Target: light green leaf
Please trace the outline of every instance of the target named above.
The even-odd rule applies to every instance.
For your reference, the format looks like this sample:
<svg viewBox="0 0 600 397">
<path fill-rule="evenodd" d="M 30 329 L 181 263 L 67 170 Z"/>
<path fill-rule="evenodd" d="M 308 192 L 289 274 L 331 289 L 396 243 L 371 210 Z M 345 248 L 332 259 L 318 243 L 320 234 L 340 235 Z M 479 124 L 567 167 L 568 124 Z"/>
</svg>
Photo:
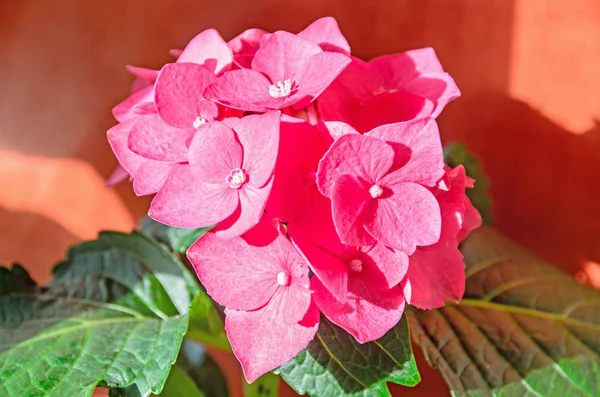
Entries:
<svg viewBox="0 0 600 397">
<path fill-rule="evenodd" d="M 333 324 L 323 317 L 316 337 L 302 352 L 276 370 L 289 385 L 300 394 L 307 394 L 314 397 L 327 396 L 337 396 L 341 397 L 352 396 L 391 396 L 385 382 L 391 382 L 413 387 L 421 380 L 412 353 L 406 317 L 404 316 L 398 325 L 377 341 L 361 344 L 345 331 Z"/>
<path fill-rule="evenodd" d="M 194 300 L 190 309 L 190 322 L 188 331 L 186 338 L 226 351 L 231 352 L 231 347 L 224 331 L 224 326 L 222 318 L 216 310 L 211 299 L 205 293 L 200 292 Z"/>
<path fill-rule="evenodd" d="M 171 370 L 170 374 L 160 395 L 162 397 L 206 397 L 204 393 L 197 387 L 193 379 L 178 365 L 174 365 Z"/>
<path fill-rule="evenodd" d="M 267 373 L 256 379 L 251 385 L 244 381 L 244 397 L 277 397 L 279 394 L 279 389 L 280 377 L 273 373 Z"/>
<path fill-rule="evenodd" d="M 21 267 L 14 267 L 11 272 L 3 267 L 0 274 L 0 395 L 10 397 L 36 396 L 77 397 L 90 396 L 96 385 L 121 389 L 121 395 L 144 396 L 161 391 L 172 364 L 175 360 L 188 325 L 188 309 L 191 302 L 190 276 L 185 267 L 162 248 L 141 234 L 102 233 L 97 240 L 82 244 L 70 250 L 68 259 L 55 267 L 53 279 L 46 289 L 33 285 Z"/>
<path fill-rule="evenodd" d="M 212 225 L 211 227 L 190 229 L 170 227 L 167 230 L 167 235 L 168 235 L 170 244 L 174 252 L 181 254 L 185 254 L 188 248 L 199 238 L 211 229 L 212 229 Z"/>
<path fill-rule="evenodd" d="M 600 396 L 600 292 L 578 284 L 570 277 L 557 268 L 544 262 L 518 247 L 490 228 L 483 228 L 473 232 L 462 247 L 467 267 L 467 286 L 464 300 L 459 304 L 451 304 L 440 310 L 428 311 L 409 310 L 409 315 L 414 341 L 423 347 L 427 359 L 435 367 L 439 368 L 454 394 L 460 396 L 541 396 L 545 397 Z"/>
</svg>

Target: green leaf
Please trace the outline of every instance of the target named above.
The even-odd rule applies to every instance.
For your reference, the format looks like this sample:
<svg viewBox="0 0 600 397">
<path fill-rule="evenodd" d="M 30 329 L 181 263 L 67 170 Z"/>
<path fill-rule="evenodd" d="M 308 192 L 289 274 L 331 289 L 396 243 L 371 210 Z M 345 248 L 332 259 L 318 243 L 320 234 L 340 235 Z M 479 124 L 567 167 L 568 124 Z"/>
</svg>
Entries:
<svg viewBox="0 0 600 397">
<path fill-rule="evenodd" d="M 206 397 L 204 393 L 199 389 L 193 379 L 178 365 L 174 365 L 171 370 L 171 371 L 160 396 L 163 397 Z"/>
<path fill-rule="evenodd" d="M 214 227 L 213 226 L 202 228 L 178 228 L 165 225 L 155 221 L 145 215 L 140 221 L 138 227 L 143 233 L 156 240 L 169 245 L 170 249 L 177 254 L 184 254 L 191 245 L 199 238 Z"/>
<path fill-rule="evenodd" d="M 224 331 L 224 326 L 222 318 L 216 310 L 211 299 L 205 293 L 200 292 L 194 300 L 190 309 L 190 322 L 188 331 L 186 338 L 194 340 L 203 344 L 218 348 L 225 351 L 231 352 L 231 347 Z"/>
<path fill-rule="evenodd" d="M 473 232 L 462 247 L 467 267 L 467 286 L 464 300 L 459 304 L 451 304 L 439 310 L 429 311 L 410 310 L 409 314 L 414 341 L 423 347 L 427 359 L 433 366 L 439 368 L 454 394 L 460 396 L 542 396 L 547 397 L 600 396 L 600 292 L 578 284 L 570 277 L 557 268 L 544 262 L 518 247 L 490 228 L 482 228 Z"/>
<path fill-rule="evenodd" d="M 212 227 L 190 229 L 170 227 L 167 231 L 167 234 L 169 238 L 170 244 L 174 252 L 184 254 L 191 245 L 199 238 L 211 229 Z"/>
<path fill-rule="evenodd" d="M 391 396 L 385 382 L 391 382 L 409 386 L 413 386 L 420 382 L 420 378 L 411 348 L 406 315 L 396 326 L 380 339 L 371 343 L 360 344 L 348 333 L 330 322 L 322 316 L 318 333 L 309 346 L 292 359 L 276 370 L 289 385 L 300 394 L 307 394 L 314 397 L 321 396 Z"/>
<path fill-rule="evenodd" d="M 244 382 L 244 397 L 277 397 L 279 394 L 279 389 L 280 377 L 273 373 L 266 373 L 260 377 L 251 384 Z"/>
<path fill-rule="evenodd" d="M 479 159 L 472 155 L 463 144 L 456 143 L 452 143 L 444 146 L 445 161 L 448 165 L 454 167 L 458 165 L 463 165 L 466 171 L 466 174 L 475 180 L 475 184 L 473 188 L 466 189 L 466 193 L 474 206 L 481 214 L 484 223 L 489 224 L 493 224 L 493 217 L 491 209 L 491 198 L 489 194 L 489 180 Z"/>
<path fill-rule="evenodd" d="M 229 396 L 229 392 L 226 378 L 217 364 L 207 353 L 205 347 L 192 341 L 187 340 L 183 343 L 180 355 L 177 361 L 177 365 L 187 373 L 194 382 L 198 389 L 202 390 L 206 397 L 225 397 Z"/>
<path fill-rule="evenodd" d="M 20 397 L 25 396 L 90 396 L 96 385 L 113 388 L 120 388 L 119 395 L 144 396 L 161 391 L 172 364 L 175 360 L 188 325 L 188 309 L 191 302 L 190 276 L 185 267 L 165 250 L 143 235 L 136 232 L 130 235 L 107 232 L 100 235 L 98 239 L 72 248 L 69 252 L 69 258 L 54 269 L 54 277 L 47 288 L 36 287 L 21 267 L 16 266 L 11 270 L 2 268 L 0 274 L 0 395 Z"/>
</svg>

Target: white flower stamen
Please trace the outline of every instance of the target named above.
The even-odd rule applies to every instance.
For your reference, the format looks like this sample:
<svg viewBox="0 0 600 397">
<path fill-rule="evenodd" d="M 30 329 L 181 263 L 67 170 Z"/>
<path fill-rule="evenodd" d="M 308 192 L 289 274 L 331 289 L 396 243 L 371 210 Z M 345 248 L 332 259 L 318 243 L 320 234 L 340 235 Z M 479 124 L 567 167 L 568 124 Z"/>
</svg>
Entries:
<svg viewBox="0 0 600 397">
<path fill-rule="evenodd" d="M 375 184 L 369 189 L 369 193 L 373 199 L 380 197 L 383 193 L 383 190 L 379 185 Z"/>
<path fill-rule="evenodd" d="M 274 98 L 278 98 L 290 96 L 292 85 L 290 78 L 283 81 L 279 81 L 275 84 L 269 86 L 269 94 Z"/>
<path fill-rule="evenodd" d="M 291 277 L 289 273 L 285 272 L 282 271 L 277 274 L 277 281 L 278 285 L 285 286 L 289 286 L 291 281 Z"/>
<path fill-rule="evenodd" d="M 363 268 L 363 262 L 359 259 L 354 259 L 349 262 L 350 271 L 357 273 L 361 272 Z"/>
<path fill-rule="evenodd" d="M 207 122 L 206 118 L 202 117 L 203 116 L 199 116 L 194 120 L 193 125 L 193 127 L 197 129 L 199 128 Z"/>
<path fill-rule="evenodd" d="M 246 181 L 246 176 L 245 172 L 241 169 L 240 168 L 236 168 L 236 169 L 231 170 L 229 175 L 225 178 L 225 180 L 229 185 L 232 189 L 233 188 L 239 189 Z"/>
</svg>

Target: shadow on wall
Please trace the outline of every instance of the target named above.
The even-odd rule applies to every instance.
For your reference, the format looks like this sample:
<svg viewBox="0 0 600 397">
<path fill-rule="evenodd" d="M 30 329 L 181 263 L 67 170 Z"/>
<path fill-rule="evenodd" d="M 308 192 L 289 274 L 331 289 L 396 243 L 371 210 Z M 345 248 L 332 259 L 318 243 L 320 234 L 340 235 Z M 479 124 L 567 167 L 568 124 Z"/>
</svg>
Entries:
<svg viewBox="0 0 600 397">
<path fill-rule="evenodd" d="M 17 263 L 24 265 L 39 284 L 47 281 L 48 277 L 47 269 L 53 266 L 65 257 L 65 248 L 75 244 L 80 240 L 53 221 L 39 214 L 28 212 L 11 212 L 0 207 L 0 265 L 7 266 Z"/>
</svg>

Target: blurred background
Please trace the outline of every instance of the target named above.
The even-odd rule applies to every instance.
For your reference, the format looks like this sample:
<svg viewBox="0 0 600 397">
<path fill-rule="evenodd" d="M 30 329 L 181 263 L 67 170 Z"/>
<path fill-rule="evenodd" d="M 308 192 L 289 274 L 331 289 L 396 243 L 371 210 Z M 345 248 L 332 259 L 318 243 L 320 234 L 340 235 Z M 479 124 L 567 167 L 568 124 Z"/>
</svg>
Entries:
<svg viewBox="0 0 600 397">
<path fill-rule="evenodd" d="M 600 49 L 600 0 L 423 0 L 218 0 L 0 0 L 0 263 L 22 262 L 39 283 L 48 280 L 50 267 L 63 256 L 67 246 L 95 237 L 100 229 L 129 231 L 146 211 L 150 199 L 135 197 L 128 182 L 108 190 L 104 184 L 117 164 L 106 140 L 106 131 L 115 123 L 109 110 L 127 96 L 132 78 L 124 70 L 126 64 L 156 68 L 171 60 L 167 50 L 182 47 L 197 33 L 212 26 L 227 40 L 249 27 L 298 32 L 320 16 L 334 16 L 352 47 L 353 55 L 364 58 L 426 46 L 434 47 L 446 70 L 454 77 L 464 96 L 448 106 L 439 120 L 443 141 L 460 141 L 481 158 L 491 181 L 496 226 L 509 237 L 563 268 L 581 282 L 600 287 Z M 395 394 L 413 396 L 449 395 L 440 377 L 420 360 L 423 382 L 409 393 L 394 387 Z M 215 358 L 226 367 L 232 396 L 241 395 L 240 369 L 230 356 L 214 353 Z"/>
</svg>

